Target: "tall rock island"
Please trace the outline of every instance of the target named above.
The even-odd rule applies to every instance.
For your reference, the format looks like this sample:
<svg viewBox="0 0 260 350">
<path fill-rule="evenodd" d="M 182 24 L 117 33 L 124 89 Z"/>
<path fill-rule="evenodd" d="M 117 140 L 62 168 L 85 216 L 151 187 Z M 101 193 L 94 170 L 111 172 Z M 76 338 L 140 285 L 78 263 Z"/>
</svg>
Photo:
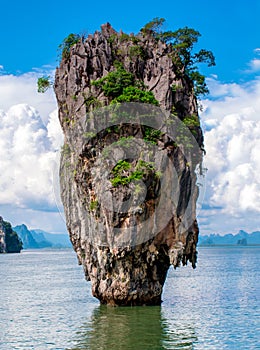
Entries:
<svg viewBox="0 0 260 350">
<path fill-rule="evenodd" d="M 59 108 L 59 118 L 65 138 L 60 165 L 60 186 L 68 231 L 79 261 L 83 265 L 86 279 L 92 282 L 92 293 L 102 304 L 117 305 L 157 305 L 161 303 L 161 293 L 170 264 L 175 268 L 181 264 L 185 265 L 189 262 L 195 267 L 197 254 L 196 247 L 199 232 L 196 217 L 196 203 L 199 193 L 198 180 L 200 176 L 203 150 L 203 138 L 199 122 L 194 83 L 185 71 L 185 66 L 174 45 L 157 37 L 154 30 L 147 28 L 136 35 L 117 32 L 108 23 L 92 35 L 82 38 L 71 34 L 64 42 L 61 62 L 57 69 L 54 86 Z"/>
</svg>

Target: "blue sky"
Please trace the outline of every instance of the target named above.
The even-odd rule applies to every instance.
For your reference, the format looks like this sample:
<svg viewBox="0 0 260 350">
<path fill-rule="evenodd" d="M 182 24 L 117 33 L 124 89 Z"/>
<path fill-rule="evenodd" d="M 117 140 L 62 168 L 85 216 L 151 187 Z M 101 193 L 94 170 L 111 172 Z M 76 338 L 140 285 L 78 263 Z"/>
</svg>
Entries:
<svg viewBox="0 0 260 350">
<path fill-rule="evenodd" d="M 0 37 L 1 41 L 0 60 L 6 71 L 13 74 L 22 73 L 47 65 L 56 66 L 57 62 L 57 48 L 64 38 L 70 33 L 88 33 L 98 29 L 101 24 L 108 21 L 118 30 L 122 29 L 127 32 L 138 32 L 143 25 L 155 17 L 162 17 L 167 19 L 168 28 L 177 29 L 184 26 L 190 26 L 201 32 L 202 36 L 200 40 L 201 46 L 213 51 L 216 57 L 217 65 L 211 72 L 217 74 L 221 80 L 228 81 L 246 78 L 240 75 L 240 71 L 253 56 L 253 51 L 259 44 L 260 21 L 259 23 L 260 5 L 258 0 L 217 1 L 197 0 L 175 1 L 166 1 L 162 3 L 150 1 L 133 1 L 129 2 L 117 1 L 112 2 L 96 1 L 80 1 L 74 2 L 66 0 L 37 2 L 26 0 L 24 1 L 6 1 L 1 5 L 2 15 L 0 26 Z"/>
<path fill-rule="evenodd" d="M 201 67 L 202 71 L 206 76 L 211 92 L 202 102 L 204 110 L 201 114 L 207 151 L 206 164 L 208 170 L 206 192 L 202 208 L 199 214 L 201 234 L 236 232 L 241 228 L 249 231 L 260 230 L 259 222 L 260 204 L 260 184 L 258 176 L 260 169 L 259 153 L 260 149 L 260 16 L 260 0 L 217 1 L 197 0 L 153 2 L 143 1 L 122 2 L 80 1 L 75 2 L 64 0 L 38 2 L 25 0 L 1 3 L 0 40 L 0 152 L 1 156 L 0 191 L 0 214 L 15 225 L 25 223 L 32 228 L 39 228 L 55 232 L 65 232 L 65 224 L 57 209 L 57 195 L 53 194 L 52 184 L 57 155 L 62 139 L 57 121 L 56 102 L 53 92 L 49 91 L 44 95 L 36 94 L 36 79 L 45 72 L 52 75 L 58 63 L 58 46 L 69 33 L 87 34 L 99 29 L 100 25 L 109 21 L 115 29 L 127 32 L 138 32 L 141 27 L 155 17 L 162 17 L 166 19 L 165 30 L 176 29 L 186 26 L 194 28 L 201 33 L 198 48 L 212 50 L 215 55 L 217 66 L 209 69 Z"/>
</svg>

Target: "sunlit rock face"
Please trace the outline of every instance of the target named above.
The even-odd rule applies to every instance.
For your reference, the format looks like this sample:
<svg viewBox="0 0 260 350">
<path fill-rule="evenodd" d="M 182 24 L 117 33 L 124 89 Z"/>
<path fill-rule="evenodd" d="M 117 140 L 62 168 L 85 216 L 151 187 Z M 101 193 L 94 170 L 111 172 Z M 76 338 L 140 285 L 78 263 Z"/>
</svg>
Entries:
<svg viewBox="0 0 260 350">
<path fill-rule="evenodd" d="M 171 47 L 148 36 L 128 36 L 116 32 L 107 24 L 102 26 L 100 31 L 79 40 L 70 50 L 70 54 L 63 58 L 56 72 L 55 90 L 59 107 L 59 118 L 65 137 L 60 166 L 60 184 L 68 231 L 79 261 L 83 265 L 86 279 L 92 281 L 92 292 L 103 304 L 118 305 L 160 305 L 163 286 L 170 264 L 175 267 L 190 262 L 195 268 L 196 260 L 196 246 L 199 232 L 196 217 L 196 201 L 199 193 L 197 182 L 201 174 L 203 136 L 198 122 L 187 128 L 183 122 L 188 117 L 198 119 L 197 102 L 193 92 L 193 85 L 173 63 Z M 118 61 L 123 70 L 131 73 L 133 78 L 143 90 L 152 92 L 159 105 L 147 104 L 136 101 L 119 105 L 99 86 L 92 83 L 118 69 Z"/>
</svg>

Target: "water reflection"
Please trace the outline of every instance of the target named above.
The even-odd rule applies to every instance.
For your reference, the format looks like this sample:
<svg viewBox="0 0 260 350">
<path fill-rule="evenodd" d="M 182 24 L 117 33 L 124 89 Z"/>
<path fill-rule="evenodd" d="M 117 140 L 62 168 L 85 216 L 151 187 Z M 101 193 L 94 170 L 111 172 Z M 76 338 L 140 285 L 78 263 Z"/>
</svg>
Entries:
<svg viewBox="0 0 260 350">
<path fill-rule="evenodd" d="M 161 307 L 156 307 L 112 308 L 103 306 L 99 306 L 94 311 L 92 315 L 91 320 L 82 325 L 80 329 L 77 333 L 73 344 L 77 344 L 69 349 L 73 350 L 86 349 L 96 350 L 135 349 L 193 349 L 193 343 L 197 340 L 194 329 L 188 326 L 176 328 L 176 323 L 169 322 L 163 315 Z"/>
</svg>

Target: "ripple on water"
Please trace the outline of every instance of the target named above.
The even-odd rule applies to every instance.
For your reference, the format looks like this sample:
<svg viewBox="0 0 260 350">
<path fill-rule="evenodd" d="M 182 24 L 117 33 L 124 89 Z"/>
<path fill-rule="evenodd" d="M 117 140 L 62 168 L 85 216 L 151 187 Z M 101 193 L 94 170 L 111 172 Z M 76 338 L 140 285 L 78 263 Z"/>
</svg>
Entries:
<svg viewBox="0 0 260 350">
<path fill-rule="evenodd" d="M 0 309 L 0 350 L 21 349 L 41 350 L 58 349 L 76 350 L 83 349 L 104 350 L 125 349 L 237 349 L 260 349 L 259 272 L 259 256 L 260 248 L 219 248 L 200 248 L 198 267 L 194 271 L 190 266 L 169 271 L 164 291 L 162 307 L 110 308 L 102 306 L 91 296 L 91 285 L 85 282 L 82 267 L 78 266 L 75 253 L 70 250 L 57 250 L 25 251 L 21 254 L 0 255 L 1 304 Z"/>
</svg>

